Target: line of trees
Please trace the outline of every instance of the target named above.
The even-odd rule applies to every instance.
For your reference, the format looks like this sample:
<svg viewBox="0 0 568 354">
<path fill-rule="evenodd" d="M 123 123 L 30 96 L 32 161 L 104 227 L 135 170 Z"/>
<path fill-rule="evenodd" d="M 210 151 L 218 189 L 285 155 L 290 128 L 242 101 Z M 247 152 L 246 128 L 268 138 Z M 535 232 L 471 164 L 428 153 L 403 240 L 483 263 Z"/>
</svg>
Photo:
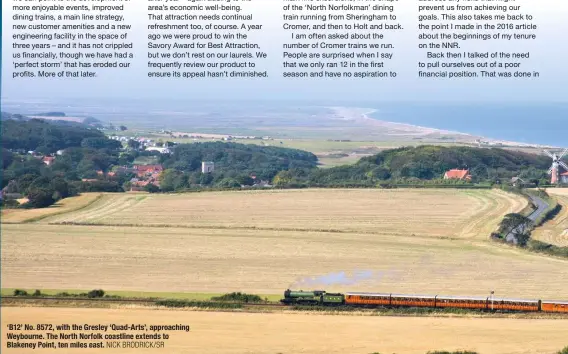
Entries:
<svg viewBox="0 0 568 354">
<path fill-rule="evenodd" d="M 166 192 L 196 187 L 237 188 L 243 185 L 250 186 L 257 181 L 264 181 L 271 182 L 279 172 L 297 168 L 311 170 L 317 168 L 318 158 L 312 153 L 295 149 L 234 143 L 216 142 L 208 142 L 204 143 L 184 144 L 174 147 L 172 155 L 160 155 L 160 162 L 166 169 L 160 179 L 160 189 Z M 202 161 L 212 161 L 215 165 L 215 172 L 205 174 L 201 173 L 201 165 Z"/>
<path fill-rule="evenodd" d="M 78 147 L 84 144 L 91 148 L 117 148 L 116 143 L 120 143 L 107 139 L 103 133 L 94 128 L 88 127 L 80 123 L 68 122 L 53 122 L 37 119 L 25 120 L 27 121 L 8 120 L 2 121 L 1 128 L 2 139 L 1 144 L 3 148 L 15 151 L 19 150 L 23 152 L 32 151 L 43 154 L 48 154 L 71 147 Z M 91 146 L 101 144 L 106 146 Z"/>
<path fill-rule="evenodd" d="M 382 183 L 405 185 L 433 184 L 449 184 L 453 185 L 477 183 L 500 183 L 504 180 L 509 181 L 512 177 L 519 176 L 536 184 L 547 181 L 547 172 L 550 162 L 547 157 L 500 149 L 487 149 L 463 147 L 419 146 L 387 150 L 375 155 L 363 158 L 353 165 L 340 166 L 328 169 L 315 169 L 295 168 L 281 172 L 276 176 L 274 184 L 281 187 L 298 186 L 375 186 Z M 442 180 L 444 173 L 449 170 L 454 168 L 468 169 L 472 177 L 471 181 Z"/>
<path fill-rule="evenodd" d="M 51 205 L 57 201 L 85 191 L 108 191 L 113 192 L 122 191 L 121 184 L 130 176 L 119 176 L 111 180 L 101 180 L 94 183 L 84 183 L 82 179 L 91 179 L 99 177 L 98 171 L 107 172 L 114 165 L 121 163 L 128 163 L 128 156 L 124 157 L 120 155 L 121 143 L 107 138 L 104 134 L 97 130 L 82 124 L 65 122 L 54 122 L 32 119 L 30 120 L 10 120 L 2 121 L 2 173 L 1 186 L 5 195 L 19 195 L 27 197 L 29 201 L 21 206 L 15 201 L 3 197 L 3 206 L 17 206 L 27 208 L 41 208 Z M 43 156 L 55 157 L 49 165 L 43 162 Z"/>
</svg>

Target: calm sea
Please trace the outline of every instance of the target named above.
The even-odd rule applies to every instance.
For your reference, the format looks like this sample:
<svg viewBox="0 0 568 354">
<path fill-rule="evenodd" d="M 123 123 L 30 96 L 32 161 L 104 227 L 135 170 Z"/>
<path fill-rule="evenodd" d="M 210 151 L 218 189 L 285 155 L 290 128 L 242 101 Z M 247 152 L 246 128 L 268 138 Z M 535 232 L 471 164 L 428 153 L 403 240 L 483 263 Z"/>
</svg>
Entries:
<svg viewBox="0 0 568 354">
<path fill-rule="evenodd" d="M 205 113 L 212 111 L 229 116 L 236 114 L 243 116 L 249 114 L 253 115 L 265 110 L 279 111 L 283 115 L 304 111 L 308 120 L 310 116 L 310 109 L 334 106 L 375 108 L 377 112 L 369 115 L 375 119 L 454 131 L 496 139 L 536 144 L 568 147 L 568 103 L 532 104 L 502 104 L 410 103 L 352 102 L 330 101 L 325 102 L 255 101 L 199 101 L 193 102 L 189 100 L 159 100 L 152 102 L 147 100 L 125 99 L 76 99 L 57 102 L 45 100 L 10 100 L 2 99 L 2 111 L 14 113 L 24 113 L 52 111 L 62 111 L 71 115 L 76 114 L 90 116 L 106 121 L 116 121 L 128 117 L 132 120 L 146 121 L 150 119 L 156 119 L 156 114 L 148 114 L 156 110 L 162 111 L 161 115 L 168 115 L 167 111 L 190 112 L 202 109 Z"/>
<path fill-rule="evenodd" d="M 427 104 L 417 104 L 413 103 L 401 104 L 380 104 L 368 105 L 379 110 L 370 116 L 379 120 L 410 124 L 471 134 L 490 138 L 520 142 L 564 147 L 568 147 L 568 104 Z"/>
</svg>

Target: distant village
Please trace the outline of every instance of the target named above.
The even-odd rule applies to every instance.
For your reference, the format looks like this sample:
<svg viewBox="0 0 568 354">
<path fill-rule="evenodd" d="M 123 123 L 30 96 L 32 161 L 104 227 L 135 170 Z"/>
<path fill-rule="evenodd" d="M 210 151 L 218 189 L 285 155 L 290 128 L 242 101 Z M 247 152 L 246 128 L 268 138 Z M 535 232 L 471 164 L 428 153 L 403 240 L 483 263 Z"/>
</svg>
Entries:
<svg viewBox="0 0 568 354">
<path fill-rule="evenodd" d="M 109 178 L 111 179 L 118 174 L 133 174 L 136 176 L 130 180 L 130 191 L 134 192 L 145 191 L 150 184 L 160 188 L 160 176 L 165 168 L 160 164 L 135 164 L 131 166 L 115 166 L 112 171 L 106 172 L 100 170 L 96 171 L 98 178 L 83 178 L 81 182 L 96 182 L 102 179 Z M 181 143 L 168 141 L 164 142 L 149 138 L 123 135 L 112 135 L 107 138 L 123 143 L 123 151 L 132 150 L 151 152 L 157 152 L 164 155 L 173 153 L 173 148 Z M 56 157 L 64 154 L 64 150 L 59 150 L 54 156 L 38 154 L 34 151 L 28 151 L 29 154 L 36 158 L 41 160 L 45 165 L 49 166 L 55 161 Z M 266 140 L 274 140 L 270 137 L 216 135 L 215 138 L 225 141 L 231 141 L 235 139 Z M 209 174 L 215 172 L 215 163 L 210 161 L 202 161 L 201 174 Z M 268 188 L 273 187 L 269 181 L 260 180 L 254 175 L 250 175 L 254 183 L 252 187 L 259 187 Z M 214 137 L 207 135 L 185 134 L 176 136 L 179 138 L 197 139 L 205 139 L 210 140 Z M 161 135 L 171 133 L 166 131 L 160 131 Z"/>
</svg>

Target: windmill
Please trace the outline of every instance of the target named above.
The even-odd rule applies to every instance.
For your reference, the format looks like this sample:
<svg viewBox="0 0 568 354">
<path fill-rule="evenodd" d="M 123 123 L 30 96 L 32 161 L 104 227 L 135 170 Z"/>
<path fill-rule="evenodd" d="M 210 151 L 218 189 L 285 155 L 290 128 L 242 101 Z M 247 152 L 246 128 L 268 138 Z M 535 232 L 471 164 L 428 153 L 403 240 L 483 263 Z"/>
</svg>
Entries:
<svg viewBox="0 0 568 354">
<path fill-rule="evenodd" d="M 560 166 L 566 171 L 568 171 L 568 165 L 561 160 L 568 152 L 568 149 L 566 149 L 559 155 L 555 154 L 557 153 L 552 153 L 546 150 L 543 151 L 554 160 L 548 172 L 549 175 L 551 175 L 551 184 L 557 184 L 561 182 L 560 177 Z"/>
</svg>

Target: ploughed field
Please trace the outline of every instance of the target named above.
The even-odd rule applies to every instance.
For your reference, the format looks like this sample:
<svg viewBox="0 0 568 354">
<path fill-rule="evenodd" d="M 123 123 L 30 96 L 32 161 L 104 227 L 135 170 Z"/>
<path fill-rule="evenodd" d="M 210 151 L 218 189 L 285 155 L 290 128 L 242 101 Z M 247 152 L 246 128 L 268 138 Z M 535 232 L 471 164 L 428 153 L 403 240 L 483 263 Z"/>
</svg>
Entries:
<svg viewBox="0 0 568 354">
<path fill-rule="evenodd" d="M 566 346 L 566 334 L 568 330 L 568 320 L 471 318 L 427 318 L 327 315 L 299 313 L 290 314 L 282 313 L 262 314 L 258 313 L 204 312 L 134 309 L 21 308 L 2 307 L 2 329 L 11 323 L 46 324 L 78 324 L 101 325 L 119 324 L 173 325 L 178 324 L 191 326 L 189 331 L 163 331 L 170 336 L 161 349 L 147 349 L 156 352 L 179 353 L 254 354 L 294 353 L 327 354 L 338 353 L 366 354 L 374 352 L 420 354 L 435 350 L 469 350 L 484 354 L 529 354 L 554 353 Z M 113 353 L 124 354 L 139 353 L 144 349 L 112 349 Z M 105 353 L 110 349 L 80 349 L 86 353 Z M 9 353 L 29 353 L 29 349 L 10 349 Z M 76 353 L 78 349 L 56 349 L 61 353 Z M 137 333 L 130 331 L 111 331 L 107 333 Z M 6 336 L 2 335 L 2 347 L 6 348 Z M 39 349 L 37 353 L 50 352 L 54 349 Z M 82 340 L 86 343 L 99 341 Z"/>
</svg>

